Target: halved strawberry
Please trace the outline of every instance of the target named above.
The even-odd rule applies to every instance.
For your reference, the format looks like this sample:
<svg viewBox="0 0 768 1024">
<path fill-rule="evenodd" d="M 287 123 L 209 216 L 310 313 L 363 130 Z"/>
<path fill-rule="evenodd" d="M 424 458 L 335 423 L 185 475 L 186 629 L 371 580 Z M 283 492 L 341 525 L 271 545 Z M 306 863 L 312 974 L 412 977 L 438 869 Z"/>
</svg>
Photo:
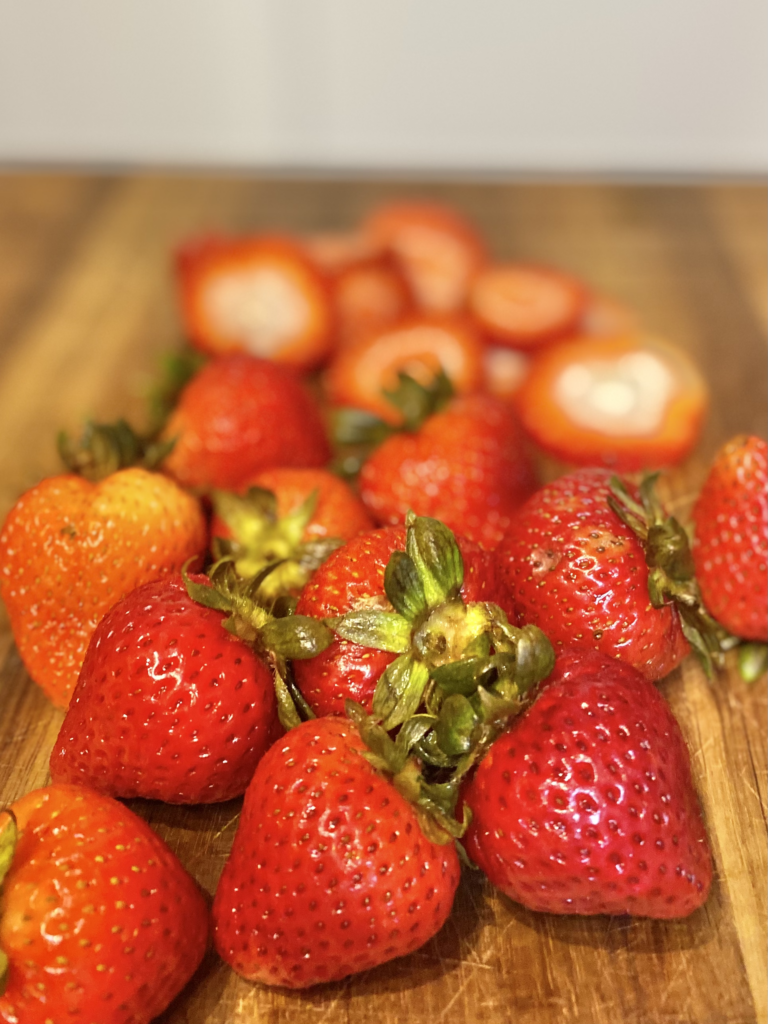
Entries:
<svg viewBox="0 0 768 1024">
<path fill-rule="evenodd" d="M 579 465 L 605 464 L 623 471 L 679 464 L 691 451 L 697 442 L 708 403 L 708 390 L 704 378 L 687 354 L 677 347 L 651 336 L 570 339 L 550 346 L 535 356 L 515 401 L 523 428 L 546 452 L 569 463 Z"/>
<path fill-rule="evenodd" d="M 347 346 L 368 335 L 392 326 L 405 317 L 415 312 L 413 296 L 402 271 L 391 253 L 362 234 L 311 237 L 306 243 L 308 250 L 328 278 L 334 317 L 334 337 L 336 345 Z"/>
<path fill-rule="evenodd" d="M 491 265 L 479 271 L 472 281 L 469 299 L 471 313 L 483 331 L 496 342 L 525 349 L 532 348 L 572 332 L 578 324 L 586 303 L 585 287 L 576 279 L 556 269 L 509 263 Z"/>
<path fill-rule="evenodd" d="M 288 237 L 265 235 L 239 238 L 211 237 L 193 241 L 182 247 L 177 256 L 177 272 L 182 312 L 186 329 L 195 346 L 212 354 L 241 351 L 306 370 L 319 365 L 331 351 L 331 312 L 325 282 L 299 243 Z"/>
<path fill-rule="evenodd" d="M 376 333 L 339 352 L 330 365 L 325 376 L 326 393 L 333 404 L 367 410 L 393 426 L 403 423 L 403 415 L 387 398 L 384 392 L 396 390 L 399 374 L 404 372 L 421 384 L 428 385 L 442 369 L 457 394 L 468 394 L 479 390 L 483 382 L 483 344 L 474 330 L 462 319 L 434 316 L 418 316 L 403 321 L 394 327 Z"/>
<path fill-rule="evenodd" d="M 372 211 L 362 227 L 367 235 L 393 252 L 401 265 L 419 307 L 425 311 L 441 313 L 457 312 L 465 308 L 470 280 L 474 274 L 488 260 L 484 242 L 472 225 L 453 209 L 436 203 L 407 201 L 385 204 Z"/>
</svg>

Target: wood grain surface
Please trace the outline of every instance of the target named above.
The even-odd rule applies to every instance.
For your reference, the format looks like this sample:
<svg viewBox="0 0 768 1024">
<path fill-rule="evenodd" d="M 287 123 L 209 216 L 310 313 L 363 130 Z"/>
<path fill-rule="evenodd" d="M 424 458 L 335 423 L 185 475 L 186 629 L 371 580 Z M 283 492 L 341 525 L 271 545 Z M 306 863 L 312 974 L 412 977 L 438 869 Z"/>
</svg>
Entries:
<svg viewBox="0 0 768 1024">
<path fill-rule="evenodd" d="M 0 177 L 0 511 L 3 517 L 21 491 L 59 468 L 53 439 L 61 426 L 76 430 L 85 416 L 112 417 L 121 413 L 141 423 L 146 386 L 156 371 L 158 356 L 182 343 L 170 275 L 170 250 L 188 234 L 205 230 L 332 230 L 351 226 L 376 200 L 418 194 L 454 203 L 479 225 L 495 255 L 560 265 L 635 307 L 646 325 L 692 352 L 712 385 L 712 408 L 696 457 L 666 480 L 667 494 L 684 517 L 715 447 L 738 431 L 766 431 L 766 189 L 759 184 L 633 185 L 395 182 L 144 175 L 114 176 L 6 174 Z M 530 913 L 493 891 L 476 873 L 463 879 L 452 918 L 436 939 L 412 956 L 340 983 L 299 995 L 242 982 L 212 954 L 162 1019 L 165 1024 L 320 1024 L 327 1021 L 366 1024 L 412 1021 L 457 1024 L 759 1024 L 766 1021 L 766 682 L 747 688 L 730 667 L 710 684 L 692 660 L 660 684 L 687 736 L 717 866 L 717 881 L 706 906 L 684 922 L 564 918 Z M 61 719 L 23 671 L 2 612 L 0 638 L 0 806 L 47 782 L 47 759 Z M 165 838 L 209 894 L 213 892 L 234 835 L 240 801 L 211 808 L 177 808 L 135 800 L 131 806 Z"/>
</svg>

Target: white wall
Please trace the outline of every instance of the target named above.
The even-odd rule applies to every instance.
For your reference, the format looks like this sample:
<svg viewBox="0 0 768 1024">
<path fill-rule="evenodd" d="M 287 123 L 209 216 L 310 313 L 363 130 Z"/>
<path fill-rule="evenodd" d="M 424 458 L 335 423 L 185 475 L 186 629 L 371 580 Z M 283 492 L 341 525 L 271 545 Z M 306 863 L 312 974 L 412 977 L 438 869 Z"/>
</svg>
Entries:
<svg viewBox="0 0 768 1024">
<path fill-rule="evenodd" d="M 182 0 L 0 0 L 0 161 L 133 162 L 338 169 L 518 171 L 655 171 L 764 172 L 768 167 L 768 4 L 759 0 Z"/>
</svg>

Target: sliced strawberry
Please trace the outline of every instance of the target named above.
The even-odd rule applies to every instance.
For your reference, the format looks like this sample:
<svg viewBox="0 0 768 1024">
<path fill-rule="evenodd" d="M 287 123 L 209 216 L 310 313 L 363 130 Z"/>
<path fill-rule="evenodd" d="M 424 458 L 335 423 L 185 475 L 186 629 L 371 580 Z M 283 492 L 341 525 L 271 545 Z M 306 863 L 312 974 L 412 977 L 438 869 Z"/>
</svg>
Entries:
<svg viewBox="0 0 768 1024">
<path fill-rule="evenodd" d="M 574 278 L 554 269 L 509 263 L 488 266 L 476 275 L 472 284 L 469 299 L 470 310 L 482 330 L 494 341 L 526 349 L 568 334 L 577 327 L 586 303 L 586 293 L 583 285 Z"/>
<path fill-rule="evenodd" d="M 504 397 L 510 397 L 518 392 L 528 374 L 531 358 L 529 354 L 503 345 L 487 345 L 485 352 L 484 362 L 486 387 L 490 393 Z"/>
<path fill-rule="evenodd" d="M 215 354 L 234 351 L 243 351 L 305 369 L 319 365 L 331 351 L 331 314 L 328 293 L 322 276 L 297 242 L 283 236 L 258 236 L 241 238 L 207 238 L 186 244 L 177 255 L 177 272 L 182 312 L 186 328 L 194 344 L 203 351 Z"/>
<path fill-rule="evenodd" d="M 536 356 L 515 401 L 524 429 L 545 451 L 569 463 L 578 465 L 605 464 L 624 471 L 679 464 L 697 443 L 708 402 L 707 383 L 686 353 L 674 346 L 646 335 L 636 337 L 576 339 L 550 346 Z"/>
<path fill-rule="evenodd" d="M 332 404 L 368 410 L 389 424 L 400 425 L 403 416 L 387 399 L 384 392 L 396 390 L 399 372 L 405 372 L 421 384 L 429 384 L 441 370 L 447 375 L 455 392 L 465 394 L 479 391 L 483 382 L 483 345 L 474 330 L 461 319 L 435 316 L 419 316 L 405 321 L 390 329 L 376 333 L 339 352 L 329 367 L 325 377 L 326 392 Z"/>
<path fill-rule="evenodd" d="M 424 311 L 446 313 L 459 311 L 465 307 L 470 279 L 487 260 L 484 242 L 472 225 L 452 209 L 435 203 L 417 202 L 395 202 L 381 206 L 372 212 L 363 225 L 367 235 L 393 252 L 400 263 L 419 306 Z"/>
<path fill-rule="evenodd" d="M 334 317 L 334 337 L 337 345 L 349 346 L 359 339 L 380 330 L 391 327 L 406 316 L 415 313 L 413 297 L 404 275 L 392 254 L 364 235 L 356 234 L 315 236 L 306 242 L 307 248 L 328 278 Z"/>
</svg>

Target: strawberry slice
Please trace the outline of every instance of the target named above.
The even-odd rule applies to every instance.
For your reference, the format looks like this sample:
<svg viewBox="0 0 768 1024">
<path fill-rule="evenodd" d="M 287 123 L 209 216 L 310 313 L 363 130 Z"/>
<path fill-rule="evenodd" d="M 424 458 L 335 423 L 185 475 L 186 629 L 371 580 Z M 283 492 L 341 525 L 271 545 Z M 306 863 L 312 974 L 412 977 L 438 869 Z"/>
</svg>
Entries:
<svg viewBox="0 0 768 1024">
<path fill-rule="evenodd" d="M 656 338 L 643 335 L 638 337 L 573 339 L 551 346 L 537 355 L 516 398 L 521 423 L 530 436 L 549 454 L 575 465 L 606 464 L 623 471 L 679 464 L 697 443 L 708 402 L 708 390 L 703 377 L 684 351 Z"/>
<path fill-rule="evenodd" d="M 474 274 L 488 260 L 484 243 L 472 225 L 449 207 L 427 202 L 395 202 L 376 208 L 364 222 L 363 229 L 367 235 L 393 252 L 402 267 L 419 307 L 425 311 L 442 313 L 457 312 L 465 307 L 470 281 Z"/>
<path fill-rule="evenodd" d="M 428 385 L 442 370 L 449 379 L 455 392 L 461 394 L 476 392 L 483 386 L 483 344 L 470 326 L 459 318 L 433 316 L 415 316 L 390 329 L 375 333 L 337 354 L 327 371 L 325 381 L 327 395 L 333 404 L 368 410 L 389 424 L 400 425 L 403 416 L 388 400 L 384 392 L 396 390 L 398 383 L 398 374 L 403 371 L 423 385 Z"/>
<path fill-rule="evenodd" d="M 404 274 L 391 253 L 363 234 L 316 235 L 307 241 L 307 250 L 325 274 L 329 282 L 334 318 L 336 343 L 347 347 L 358 339 L 377 331 L 390 327 L 406 316 L 415 313 L 414 300 Z"/>
<path fill-rule="evenodd" d="M 281 235 L 238 238 L 206 238 L 188 243 L 177 253 L 177 273 L 182 313 L 186 329 L 196 347 L 211 354 L 240 351 L 286 363 L 303 370 L 319 366 L 329 353 L 331 344 L 331 316 L 328 293 L 323 277 L 297 242 Z"/>
<path fill-rule="evenodd" d="M 477 274 L 472 284 L 469 297 L 470 310 L 482 330 L 495 341 L 525 349 L 550 341 L 574 331 L 582 315 L 586 301 L 585 288 L 578 280 L 554 269 L 506 263 L 488 266 Z"/>
</svg>

